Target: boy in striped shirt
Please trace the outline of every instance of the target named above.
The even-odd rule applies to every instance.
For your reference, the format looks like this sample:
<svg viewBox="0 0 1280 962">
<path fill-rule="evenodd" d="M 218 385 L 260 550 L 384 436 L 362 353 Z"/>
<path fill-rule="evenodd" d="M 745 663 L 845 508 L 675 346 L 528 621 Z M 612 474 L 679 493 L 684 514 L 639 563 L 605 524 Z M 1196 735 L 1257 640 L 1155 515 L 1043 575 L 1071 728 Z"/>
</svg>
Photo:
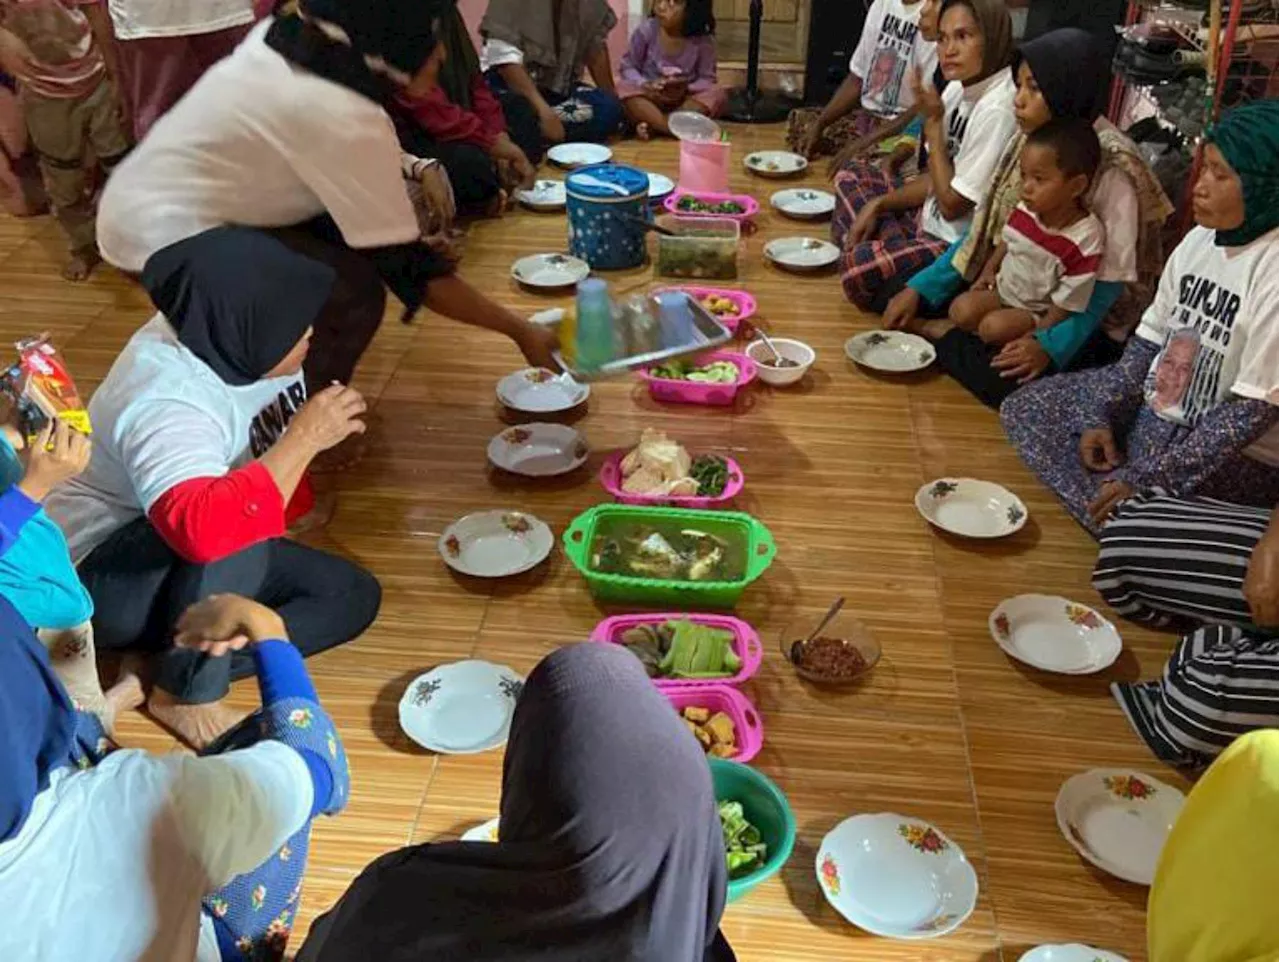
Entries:
<svg viewBox="0 0 1280 962">
<path fill-rule="evenodd" d="M 987 343 L 1000 345 L 1053 325 L 1086 308 L 1093 290 L 1105 240 L 1104 225 L 1088 209 L 1086 201 L 1102 153 L 1093 125 L 1081 119 L 1062 119 L 1049 122 L 1029 135 L 1020 157 L 1021 200 L 1005 224 L 1000 245 L 993 251 L 974 286 L 953 301 L 948 315 L 958 327 L 978 334 Z"/>
</svg>

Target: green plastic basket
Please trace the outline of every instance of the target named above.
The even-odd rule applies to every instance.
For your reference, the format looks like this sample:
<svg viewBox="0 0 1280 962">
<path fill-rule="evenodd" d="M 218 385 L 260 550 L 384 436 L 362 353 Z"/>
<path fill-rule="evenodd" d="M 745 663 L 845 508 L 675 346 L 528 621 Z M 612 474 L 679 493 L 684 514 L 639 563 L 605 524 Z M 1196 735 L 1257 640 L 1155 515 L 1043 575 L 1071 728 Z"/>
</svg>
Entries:
<svg viewBox="0 0 1280 962">
<path fill-rule="evenodd" d="M 736 801 L 742 804 L 745 818 L 758 828 L 767 847 L 766 863 L 756 871 L 728 883 L 728 898 L 731 902 L 742 898 L 761 883 L 779 872 L 792 853 L 797 835 L 796 820 L 786 797 L 773 781 L 753 767 L 712 756 L 709 760 L 716 801 Z"/>
<path fill-rule="evenodd" d="M 563 536 L 565 552 L 585 578 L 592 596 L 600 601 L 669 606 L 674 610 L 708 608 L 729 609 L 735 607 L 745 589 L 767 569 L 776 555 L 776 547 L 771 534 L 763 524 L 746 513 L 610 504 L 598 505 L 584 512 L 570 523 Z M 602 573 L 590 569 L 590 553 L 597 526 L 604 522 L 633 522 L 641 524 L 669 523 L 698 528 L 742 538 L 745 543 L 745 571 L 740 579 L 733 581 L 686 582 Z"/>
</svg>

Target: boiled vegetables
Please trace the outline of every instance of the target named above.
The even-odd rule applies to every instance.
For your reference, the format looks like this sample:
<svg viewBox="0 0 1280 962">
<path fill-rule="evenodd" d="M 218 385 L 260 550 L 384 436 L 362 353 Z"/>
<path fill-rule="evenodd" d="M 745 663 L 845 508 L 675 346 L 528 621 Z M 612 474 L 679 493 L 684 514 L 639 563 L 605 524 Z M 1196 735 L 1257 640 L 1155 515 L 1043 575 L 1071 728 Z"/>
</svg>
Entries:
<svg viewBox="0 0 1280 962">
<path fill-rule="evenodd" d="M 727 866 L 730 879 L 740 878 L 764 866 L 767 856 L 767 845 L 764 841 L 759 830 L 747 820 L 740 802 L 726 800 L 718 803 L 718 810 L 725 842 Z"/>
<path fill-rule="evenodd" d="M 742 668 L 741 660 L 733 648 L 734 635 L 730 631 L 683 620 L 638 625 L 623 632 L 620 641 L 642 661 L 650 677 L 667 678 L 721 678 L 737 674 Z"/>
</svg>

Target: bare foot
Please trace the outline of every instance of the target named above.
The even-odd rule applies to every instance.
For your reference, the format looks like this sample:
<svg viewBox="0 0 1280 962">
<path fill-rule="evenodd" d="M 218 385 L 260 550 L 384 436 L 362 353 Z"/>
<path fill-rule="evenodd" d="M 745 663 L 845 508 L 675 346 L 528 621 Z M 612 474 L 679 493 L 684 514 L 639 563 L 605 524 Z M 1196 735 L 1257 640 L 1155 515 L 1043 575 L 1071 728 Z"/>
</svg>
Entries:
<svg viewBox="0 0 1280 962">
<path fill-rule="evenodd" d="M 72 253 L 62 272 L 64 279 L 78 282 L 87 279 L 97 265 L 102 261 L 96 249 L 83 249 Z"/>
<path fill-rule="evenodd" d="M 651 131 L 648 123 L 640 122 L 642 123 L 637 124 L 635 132 L 636 138 L 641 141 L 649 141 L 651 138 Z"/>
<path fill-rule="evenodd" d="M 179 702 L 170 694 L 156 687 L 147 700 L 146 711 L 157 723 L 196 751 L 202 750 L 245 718 L 248 712 L 227 707 L 223 701 L 200 704 L 185 704 Z"/>
</svg>

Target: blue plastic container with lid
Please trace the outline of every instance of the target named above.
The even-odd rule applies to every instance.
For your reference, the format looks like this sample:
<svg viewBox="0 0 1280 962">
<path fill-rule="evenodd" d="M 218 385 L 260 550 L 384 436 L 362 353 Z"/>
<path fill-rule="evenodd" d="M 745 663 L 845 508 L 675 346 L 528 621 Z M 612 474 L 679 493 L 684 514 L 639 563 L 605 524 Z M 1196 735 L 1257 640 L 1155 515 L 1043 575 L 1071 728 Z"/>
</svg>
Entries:
<svg viewBox="0 0 1280 962">
<path fill-rule="evenodd" d="M 571 254 L 585 261 L 595 270 L 611 270 L 635 268 L 645 263 L 646 252 L 644 223 L 648 218 L 648 175 L 642 171 L 625 165 L 603 164 L 581 168 L 569 174 L 566 180 L 569 249 Z"/>
</svg>

